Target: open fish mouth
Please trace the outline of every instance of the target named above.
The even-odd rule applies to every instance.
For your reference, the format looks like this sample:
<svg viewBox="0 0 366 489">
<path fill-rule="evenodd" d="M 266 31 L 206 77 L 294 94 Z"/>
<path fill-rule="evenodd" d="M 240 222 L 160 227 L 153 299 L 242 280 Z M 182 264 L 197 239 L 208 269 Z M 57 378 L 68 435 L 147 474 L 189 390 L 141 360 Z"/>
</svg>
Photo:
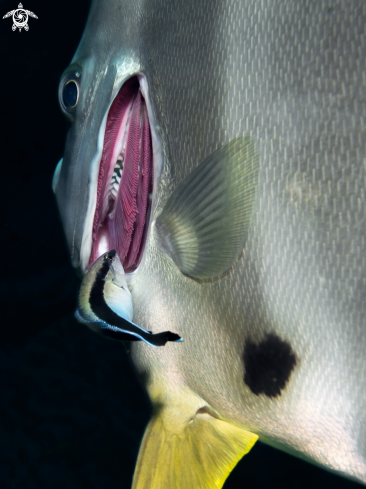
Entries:
<svg viewBox="0 0 366 489">
<path fill-rule="evenodd" d="M 139 77 L 135 76 L 126 81 L 118 92 L 109 109 L 105 125 L 104 138 L 102 153 L 100 158 L 98 179 L 94 179 L 97 185 L 91 186 L 90 191 L 96 192 L 95 209 L 92 230 L 90 254 L 87 266 L 88 269 L 100 255 L 111 249 L 116 249 L 126 273 L 132 273 L 140 264 L 145 246 L 150 217 L 153 186 L 153 171 L 154 163 L 151 131 L 146 101 L 140 89 Z"/>
</svg>

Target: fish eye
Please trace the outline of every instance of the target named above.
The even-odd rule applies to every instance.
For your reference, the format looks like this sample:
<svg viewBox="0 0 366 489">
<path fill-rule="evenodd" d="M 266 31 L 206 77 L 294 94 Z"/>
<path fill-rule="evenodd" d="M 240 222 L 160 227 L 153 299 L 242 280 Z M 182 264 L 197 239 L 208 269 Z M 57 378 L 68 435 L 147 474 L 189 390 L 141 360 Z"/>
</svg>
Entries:
<svg viewBox="0 0 366 489">
<path fill-rule="evenodd" d="M 59 101 L 61 108 L 64 113 L 69 119 L 73 120 L 79 99 L 80 91 L 81 71 L 73 69 L 75 70 L 68 70 L 68 72 L 64 74 L 61 80 L 59 87 Z"/>
<path fill-rule="evenodd" d="M 79 93 L 78 92 L 78 87 L 75 81 L 76 80 L 69 80 L 64 86 L 62 93 L 62 100 L 66 108 L 73 108 L 77 105 Z"/>
</svg>

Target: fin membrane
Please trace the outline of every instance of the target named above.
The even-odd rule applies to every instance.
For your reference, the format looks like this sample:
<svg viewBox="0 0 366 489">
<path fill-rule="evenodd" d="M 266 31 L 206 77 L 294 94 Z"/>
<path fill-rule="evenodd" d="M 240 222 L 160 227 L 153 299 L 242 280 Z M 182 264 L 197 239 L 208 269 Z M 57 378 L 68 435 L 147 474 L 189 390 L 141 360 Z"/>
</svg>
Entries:
<svg viewBox="0 0 366 489">
<path fill-rule="evenodd" d="M 173 260 L 183 273 L 201 279 L 214 277 L 229 269 L 242 251 L 247 237 L 255 199 L 259 172 L 259 160 L 253 140 L 248 137 L 238 137 L 219 149 L 211 155 L 180 183 L 168 200 L 166 205 L 156 221 L 156 228 L 162 248 Z"/>
<path fill-rule="evenodd" d="M 258 436 L 215 418 L 207 414 L 198 414 L 187 424 L 182 433 L 174 434 L 166 432 L 161 416 L 155 416 L 150 422 L 145 433 L 140 450 L 133 481 L 133 489 L 217 489 L 222 487 L 226 479 L 239 460 L 250 450 L 257 440 Z"/>
</svg>

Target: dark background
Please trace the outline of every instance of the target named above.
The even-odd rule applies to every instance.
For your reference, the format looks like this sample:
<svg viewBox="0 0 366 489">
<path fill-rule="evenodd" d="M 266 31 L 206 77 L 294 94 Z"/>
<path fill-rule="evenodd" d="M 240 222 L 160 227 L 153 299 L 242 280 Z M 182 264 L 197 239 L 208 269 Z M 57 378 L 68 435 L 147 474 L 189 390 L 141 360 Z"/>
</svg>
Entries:
<svg viewBox="0 0 366 489">
<path fill-rule="evenodd" d="M 89 0 L 51 2 L 24 0 L 24 8 L 34 12 L 39 19 L 29 18 L 29 31 L 11 31 L 12 19 L 1 19 L 8 11 L 16 9 L 19 0 L 0 0 L 0 106 L 1 110 L 0 129 L 0 230 L 1 234 L 0 319 L 0 488 L 122 489 L 130 487 L 139 444 L 151 411 L 149 402 L 135 375 L 122 345 L 98 337 L 73 319 L 78 280 L 69 263 L 51 187 L 53 171 L 62 154 L 67 128 L 58 106 L 57 91 L 60 75 L 69 63 L 81 37 L 89 7 Z M 267 489 L 281 487 L 297 488 L 322 487 L 336 489 L 349 489 L 360 486 L 257 442 L 253 450 L 239 464 L 227 481 L 225 488 Z"/>
</svg>

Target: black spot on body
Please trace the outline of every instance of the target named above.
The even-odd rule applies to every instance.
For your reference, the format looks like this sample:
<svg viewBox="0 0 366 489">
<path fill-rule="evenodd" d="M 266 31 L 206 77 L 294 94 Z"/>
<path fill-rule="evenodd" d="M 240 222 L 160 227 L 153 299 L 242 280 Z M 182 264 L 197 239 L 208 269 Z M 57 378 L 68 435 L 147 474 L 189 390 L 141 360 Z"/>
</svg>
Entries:
<svg viewBox="0 0 366 489">
<path fill-rule="evenodd" d="M 290 344 L 280 338 L 274 333 L 270 333 L 266 335 L 265 339 L 258 344 L 250 340 L 247 340 L 244 347 L 243 357 L 245 370 L 244 381 L 255 395 L 263 394 L 271 398 L 279 396 L 286 385 L 297 362 L 295 353 L 293 352 Z"/>
</svg>

